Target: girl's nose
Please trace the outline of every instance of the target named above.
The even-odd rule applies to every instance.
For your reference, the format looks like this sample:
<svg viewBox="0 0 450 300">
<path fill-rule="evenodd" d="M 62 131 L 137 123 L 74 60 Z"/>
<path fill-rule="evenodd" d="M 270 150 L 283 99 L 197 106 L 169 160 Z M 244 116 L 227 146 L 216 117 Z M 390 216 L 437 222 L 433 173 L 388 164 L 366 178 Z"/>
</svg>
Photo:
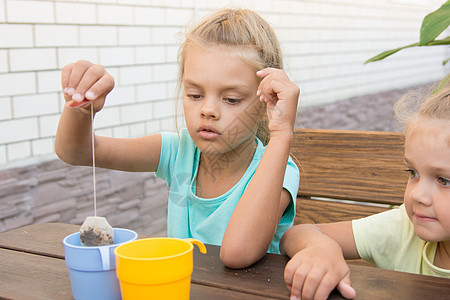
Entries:
<svg viewBox="0 0 450 300">
<path fill-rule="evenodd" d="M 426 205 L 431 205 L 432 203 L 432 185 L 428 184 L 426 180 L 420 179 L 419 180 L 419 181 L 414 184 L 410 191 L 409 196 L 414 202 L 418 202 L 423 204 Z"/>
<path fill-rule="evenodd" d="M 216 100 L 212 99 L 205 99 L 201 108 L 201 116 L 208 119 L 210 118 L 215 119 L 219 119 L 220 117 L 219 108 Z"/>
</svg>

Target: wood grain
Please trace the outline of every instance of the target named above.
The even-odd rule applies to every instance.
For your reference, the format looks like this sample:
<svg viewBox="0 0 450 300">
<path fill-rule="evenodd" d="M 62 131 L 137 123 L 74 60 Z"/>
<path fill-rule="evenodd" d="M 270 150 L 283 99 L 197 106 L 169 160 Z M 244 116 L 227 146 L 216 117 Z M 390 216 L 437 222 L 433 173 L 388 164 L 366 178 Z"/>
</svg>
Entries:
<svg viewBox="0 0 450 300">
<path fill-rule="evenodd" d="M 70 234 L 79 231 L 80 226 L 76 225 L 60 223 L 45 223 L 43 224 L 39 224 L 31 225 L 6 232 L 0 234 L 0 247 L 2 248 L 21 251 L 30 253 L 41 254 L 41 255 L 64 259 L 64 253 L 63 238 Z"/>
<path fill-rule="evenodd" d="M 191 279 L 193 283 L 245 293 L 279 299 L 289 299 L 290 294 L 283 280 L 284 268 L 288 260 L 287 256 L 274 254 L 267 254 L 258 262 L 248 268 L 237 270 L 227 268 L 220 262 L 219 255 L 220 248 L 217 246 L 207 245 L 208 252 L 205 256 L 196 249 L 194 251 L 194 272 Z M 350 268 L 352 285 L 357 293 L 357 299 L 450 299 L 450 280 L 443 278 L 400 272 L 373 267 L 369 267 L 361 262 L 349 260 L 348 263 Z M 335 289 L 330 295 L 328 299 L 344 299 Z"/>
<path fill-rule="evenodd" d="M 52 223 L 35 225 L 20 229 L 28 232 L 32 232 L 35 236 L 31 238 L 28 234 L 19 235 L 9 241 L 14 243 L 13 247 L 27 243 L 26 251 L 49 253 L 50 256 L 28 253 L 6 249 L 0 249 L 0 299 L 63 299 L 72 299 L 70 284 L 67 268 L 63 259 L 54 257 L 60 255 L 58 248 L 51 245 L 61 243 L 61 236 L 74 229 L 73 225 Z M 203 256 L 195 246 L 194 253 L 194 271 L 192 275 L 191 294 L 191 299 L 289 299 L 289 292 L 283 280 L 284 269 L 289 257 L 283 255 L 267 254 L 259 261 L 250 267 L 238 270 L 230 269 L 224 266 L 219 258 L 220 246 L 206 245 L 208 252 Z M 449 299 L 450 291 L 450 280 L 442 278 L 392 271 L 366 266 L 353 261 L 348 261 L 351 272 L 352 283 L 357 293 L 356 299 Z M 335 289 L 328 299 L 343 299 Z M 3 236 L 9 237 L 7 233 L 1 233 L 0 240 L 4 244 Z M 42 244 L 43 239 L 48 243 Z"/>
<path fill-rule="evenodd" d="M 320 197 L 390 204 L 401 204 L 403 200 L 403 194 L 407 178 L 403 161 L 403 149 L 404 137 L 402 133 L 390 132 L 335 130 L 309 129 L 296 129 L 292 146 L 291 153 L 300 169 L 300 185 L 298 195 L 302 197 Z"/>
<path fill-rule="evenodd" d="M 274 299 L 270 297 L 254 295 L 251 294 L 234 291 L 228 289 L 216 288 L 199 284 L 192 283 L 190 293 L 190 299 L 195 300 L 208 300 L 215 299 L 238 300 L 253 300 Z"/>
<path fill-rule="evenodd" d="M 294 224 L 316 223 L 314 224 L 323 223 L 327 223 L 345 221 L 362 218 L 363 217 L 388 210 L 388 208 L 384 208 L 382 207 L 357 204 L 351 204 L 302 198 L 298 197 L 297 202 L 296 215 L 294 220 Z"/>
<path fill-rule="evenodd" d="M 68 270 L 63 259 L 42 256 L 10 250 L 0 249 L 0 298 L 24 300 L 73 299 L 72 295 Z"/>
<path fill-rule="evenodd" d="M 294 138 L 291 149 L 291 154 L 300 169 L 300 184 L 298 192 L 295 224 L 308 223 L 326 223 L 352 220 L 378 213 L 403 203 L 403 196 L 408 176 L 404 169 L 404 133 L 392 132 L 310 129 L 295 129 Z M 342 200 L 349 200 L 353 204 L 341 202 Z"/>
</svg>

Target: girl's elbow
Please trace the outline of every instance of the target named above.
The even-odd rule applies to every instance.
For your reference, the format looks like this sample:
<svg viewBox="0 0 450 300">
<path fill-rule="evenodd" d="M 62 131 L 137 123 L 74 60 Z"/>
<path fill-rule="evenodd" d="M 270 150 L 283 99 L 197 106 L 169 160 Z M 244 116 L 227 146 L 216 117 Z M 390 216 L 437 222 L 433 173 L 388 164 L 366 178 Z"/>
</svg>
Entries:
<svg viewBox="0 0 450 300">
<path fill-rule="evenodd" d="M 243 246 L 226 246 L 222 245 L 220 252 L 220 258 L 223 264 L 228 267 L 234 269 L 240 269 L 248 267 L 256 262 L 264 256 L 265 252 L 262 254 L 260 254 L 250 250 L 249 247 Z"/>
<path fill-rule="evenodd" d="M 55 148 L 55 153 L 60 160 L 70 165 L 75 166 L 83 165 L 85 164 L 81 163 L 79 159 L 74 155 L 70 155 L 66 150 L 56 147 Z"/>
</svg>

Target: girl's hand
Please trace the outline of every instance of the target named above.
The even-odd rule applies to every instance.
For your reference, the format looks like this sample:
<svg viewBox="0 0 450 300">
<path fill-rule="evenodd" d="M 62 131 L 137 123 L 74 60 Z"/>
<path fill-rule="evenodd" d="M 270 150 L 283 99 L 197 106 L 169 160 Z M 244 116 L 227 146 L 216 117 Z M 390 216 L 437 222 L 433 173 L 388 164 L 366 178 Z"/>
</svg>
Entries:
<svg viewBox="0 0 450 300">
<path fill-rule="evenodd" d="M 313 299 L 317 300 L 326 298 L 336 286 L 342 296 L 348 299 L 353 299 L 357 293 L 351 286 L 349 269 L 343 257 L 339 246 L 326 243 L 319 246 L 314 245 L 306 248 L 296 253 L 287 264 L 285 269 L 284 276 L 287 286 L 291 291 L 291 299 L 299 299 L 304 300 Z"/>
<path fill-rule="evenodd" d="M 107 73 L 103 66 L 97 65 L 87 61 L 80 60 L 76 62 L 66 65 L 62 70 L 62 87 L 65 100 L 67 106 L 77 108 L 86 113 L 90 113 L 90 101 L 94 101 L 94 112 L 100 111 L 104 104 L 106 95 L 114 88 L 114 78 L 108 73 Z"/>
<path fill-rule="evenodd" d="M 257 72 L 257 76 L 262 77 L 257 93 L 260 98 L 260 101 L 267 103 L 267 113 L 269 122 L 268 126 L 272 134 L 276 132 L 283 132 L 288 131 L 291 135 L 294 126 L 297 110 L 297 105 L 300 92 L 299 88 L 291 81 L 283 70 L 272 68 L 267 68 Z"/>
</svg>

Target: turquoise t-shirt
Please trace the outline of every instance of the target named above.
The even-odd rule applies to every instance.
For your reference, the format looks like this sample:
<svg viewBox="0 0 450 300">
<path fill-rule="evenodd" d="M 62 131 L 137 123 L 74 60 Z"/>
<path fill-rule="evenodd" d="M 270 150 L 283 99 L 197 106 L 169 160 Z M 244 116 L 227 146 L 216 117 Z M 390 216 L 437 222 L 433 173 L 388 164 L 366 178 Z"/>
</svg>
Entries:
<svg viewBox="0 0 450 300">
<path fill-rule="evenodd" d="M 450 278 L 450 270 L 443 269 L 438 267 L 433 264 L 438 242 L 427 242 L 419 238 L 415 232 L 414 227 L 407 215 L 404 205 L 401 205 L 398 209 L 394 209 L 357 220 L 352 220 L 352 225 L 354 237 L 358 252 L 361 258 L 379 267 L 399 271 Z"/>
<path fill-rule="evenodd" d="M 169 187 L 168 220 L 168 236 L 180 238 L 194 238 L 208 244 L 221 245 L 224 233 L 233 211 L 255 172 L 265 150 L 261 142 L 257 138 L 257 147 L 252 162 L 239 182 L 227 192 L 219 197 L 208 199 L 197 197 L 195 191 L 200 152 L 186 129 L 182 129 L 179 135 L 175 133 L 162 133 L 161 154 L 156 176 L 165 180 Z M 291 194 L 291 201 L 284 213 L 279 223 L 275 234 L 268 251 L 272 253 L 279 253 L 279 241 L 286 230 L 292 226 L 295 215 L 295 205 L 299 182 L 299 170 L 290 157 L 284 177 L 283 187 Z"/>
</svg>

